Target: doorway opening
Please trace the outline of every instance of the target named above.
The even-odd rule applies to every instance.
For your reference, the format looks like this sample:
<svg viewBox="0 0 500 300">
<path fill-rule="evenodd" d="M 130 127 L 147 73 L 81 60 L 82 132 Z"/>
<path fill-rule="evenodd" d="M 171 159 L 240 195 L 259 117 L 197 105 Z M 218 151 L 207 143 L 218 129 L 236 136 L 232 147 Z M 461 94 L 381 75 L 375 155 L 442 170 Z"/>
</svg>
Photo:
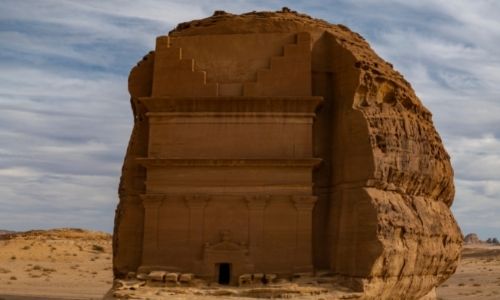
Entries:
<svg viewBox="0 0 500 300">
<path fill-rule="evenodd" d="M 218 264 L 218 283 L 226 285 L 230 283 L 231 274 L 231 264 L 229 263 L 222 263 Z"/>
</svg>

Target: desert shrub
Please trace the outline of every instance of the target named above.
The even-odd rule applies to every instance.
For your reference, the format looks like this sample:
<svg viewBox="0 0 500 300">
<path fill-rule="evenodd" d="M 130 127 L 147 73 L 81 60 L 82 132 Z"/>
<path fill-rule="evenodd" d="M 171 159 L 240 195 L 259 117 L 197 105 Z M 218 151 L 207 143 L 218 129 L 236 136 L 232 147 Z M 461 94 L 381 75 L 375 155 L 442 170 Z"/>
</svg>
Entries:
<svg viewBox="0 0 500 300">
<path fill-rule="evenodd" d="M 23 250 L 29 250 L 31 247 L 27 245 L 21 248 Z"/>
<path fill-rule="evenodd" d="M 17 277 L 13 276 L 12 277 L 11 275 L 10 280 L 17 280 Z"/>
<path fill-rule="evenodd" d="M 95 244 L 92 246 L 92 250 L 99 252 L 103 252 L 105 251 L 104 247 L 103 247 L 99 245 Z"/>
<path fill-rule="evenodd" d="M 52 268 L 42 268 L 42 271 L 45 272 L 50 272 L 48 273 L 52 272 L 55 272 L 56 270 Z"/>
<path fill-rule="evenodd" d="M 9 259 L 14 260 L 16 259 L 16 256 L 12 255 L 14 256 L 10 256 L 12 257 Z"/>
</svg>

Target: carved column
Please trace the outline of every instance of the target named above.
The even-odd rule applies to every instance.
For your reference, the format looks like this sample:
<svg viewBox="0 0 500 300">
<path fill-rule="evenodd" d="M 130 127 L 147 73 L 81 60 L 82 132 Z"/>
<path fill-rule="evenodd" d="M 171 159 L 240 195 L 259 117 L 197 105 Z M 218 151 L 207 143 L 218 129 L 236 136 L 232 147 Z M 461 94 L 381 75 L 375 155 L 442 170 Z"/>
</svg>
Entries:
<svg viewBox="0 0 500 300">
<path fill-rule="evenodd" d="M 297 230 L 296 234 L 295 269 L 296 272 L 309 272 L 313 270 L 312 263 L 312 211 L 317 198 L 314 196 L 293 196 L 292 200 L 297 211 Z"/>
<path fill-rule="evenodd" d="M 144 227 L 143 250 L 143 259 L 142 263 L 143 265 L 148 263 L 148 259 L 155 257 L 158 249 L 159 237 L 158 227 L 159 223 L 160 211 L 160 207 L 164 199 L 164 195 L 142 195 L 141 197 L 145 212 L 144 217 Z"/>
<path fill-rule="evenodd" d="M 193 252 L 193 260 L 200 260 L 204 241 L 203 236 L 204 210 L 206 205 L 209 200 L 209 196 L 197 195 L 192 195 L 184 197 L 186 204 L 189 208 L 189 242 L 190 248 Z"/>
<path fill-rule="evenodd" d="M 251 257 L 253 262 L 257 264 L 261 261 L 262 253 L 262 249 L 264 246 L 264 214 L 266 206 L 271 196 L 263 195 L 258 195 L 256 196 L 251 196 L 246 198 L 247 203 L 249 211 L 249 249 Z"/>
</svg>

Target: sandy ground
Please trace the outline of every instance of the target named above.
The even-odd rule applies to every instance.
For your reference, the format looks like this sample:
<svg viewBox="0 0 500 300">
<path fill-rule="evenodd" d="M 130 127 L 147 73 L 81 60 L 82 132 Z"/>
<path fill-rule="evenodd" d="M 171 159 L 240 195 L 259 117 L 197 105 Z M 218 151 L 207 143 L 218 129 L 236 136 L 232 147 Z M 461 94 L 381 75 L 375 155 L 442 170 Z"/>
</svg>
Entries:
<svg viewBox="0 0 500 300">
<path fill-rule="evenodd" d="M 496 300 L 500 299 L 500 246 L 493 246 L 486 244 L 476 244 L 474 245 L 466 245 L 462 252 L 462 259 L 456 273 L 451 277 L 437 289 L 437 293 L 438 299 L 444 300 L 479 299 L 487 299 Z"/>
<path fill-rule="evenodd" d="M 105 233 L 66 229 L 55 230 L 20 234 L 11 239 L 5 240 L 0 239 L 0 299 L 32 299 L 36 296 L 40 299 L 58 298 L 69 299 L 101 299 L 112 284 L 111 235 Z M 28 297 L 12 297 L 17 296 L 30 296 Z"/>
<path fill-rule="evenodd" d="M 56 230 L 25 233 L 6 240 L 0 237 L 0 300 L 83 299 L 101 299 L 109 290 L 112 284 L 111 235 L 104 233 L 87 231 L 76 229 L 58 229 Z M 456 274 L 437 289 L 438 299 L 500 299 L 500 247 L 483 244 L 464 246 L 462 260 Z M 256 296 L 274 292 L 261 288 L 243 290 L 231 287 L 205 286 L 199 289 L 183 287 L 140 288 L 142 295 L 137 298 L 166 299 L 198 299 L 202 300 L 217 299 L 256 299 L 242 296 L 246 293 Z M 334 295 L 325 291 L 323 286 L 309 289 L 298 288 L 299 292 L 294 292 L 294 283 L 281 286 L 292 292 L 288 296 L 297 299 L 324 299 Z M 344 290 L 343 296 L 349 299 L 359 296 Z"/>
</svg>

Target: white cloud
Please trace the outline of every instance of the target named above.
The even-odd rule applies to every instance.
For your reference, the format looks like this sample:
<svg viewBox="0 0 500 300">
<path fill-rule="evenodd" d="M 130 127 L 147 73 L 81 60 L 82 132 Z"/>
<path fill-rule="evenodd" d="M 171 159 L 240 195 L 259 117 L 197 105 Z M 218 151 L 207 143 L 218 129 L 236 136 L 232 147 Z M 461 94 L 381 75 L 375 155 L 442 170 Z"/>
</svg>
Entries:
<svg viewBox="0 0 500 300">
<path fill-rule="evenodd" d="M 216 2 L 206 0 L 185 2 L 156 0 L 140 1 L 97 0 L 81 1 L 5 1 L 0 1 L 0 107 L 2 114 L 0 121 L 0 228 L 26 229 L 30 227 L 75 226 L 111 230 L 118 177 L 132 122 L 127 91 L 127 71 L 154 46 L 155 36 L 168 33 L 177 23 L 205 17 L 220 9 L 237 13 L 255 10 L 278 10 L 285 6 L 336 23 L 342 23 L 361 33 L 381 56 L 395 65 L 412 84 L 422 101 L 433 113 L 435 123 L 451 155 L 456 175 L 457 194 L 453 209 L 465 231 L 476 231 L 486 237 L 500 234 L 500 208 L 495 198 L 500 192 L 500 47 L 500 2 L 492 1 L 385 0 L 345 1 L 236 1 L 224 0 Z"/>
</svg>

